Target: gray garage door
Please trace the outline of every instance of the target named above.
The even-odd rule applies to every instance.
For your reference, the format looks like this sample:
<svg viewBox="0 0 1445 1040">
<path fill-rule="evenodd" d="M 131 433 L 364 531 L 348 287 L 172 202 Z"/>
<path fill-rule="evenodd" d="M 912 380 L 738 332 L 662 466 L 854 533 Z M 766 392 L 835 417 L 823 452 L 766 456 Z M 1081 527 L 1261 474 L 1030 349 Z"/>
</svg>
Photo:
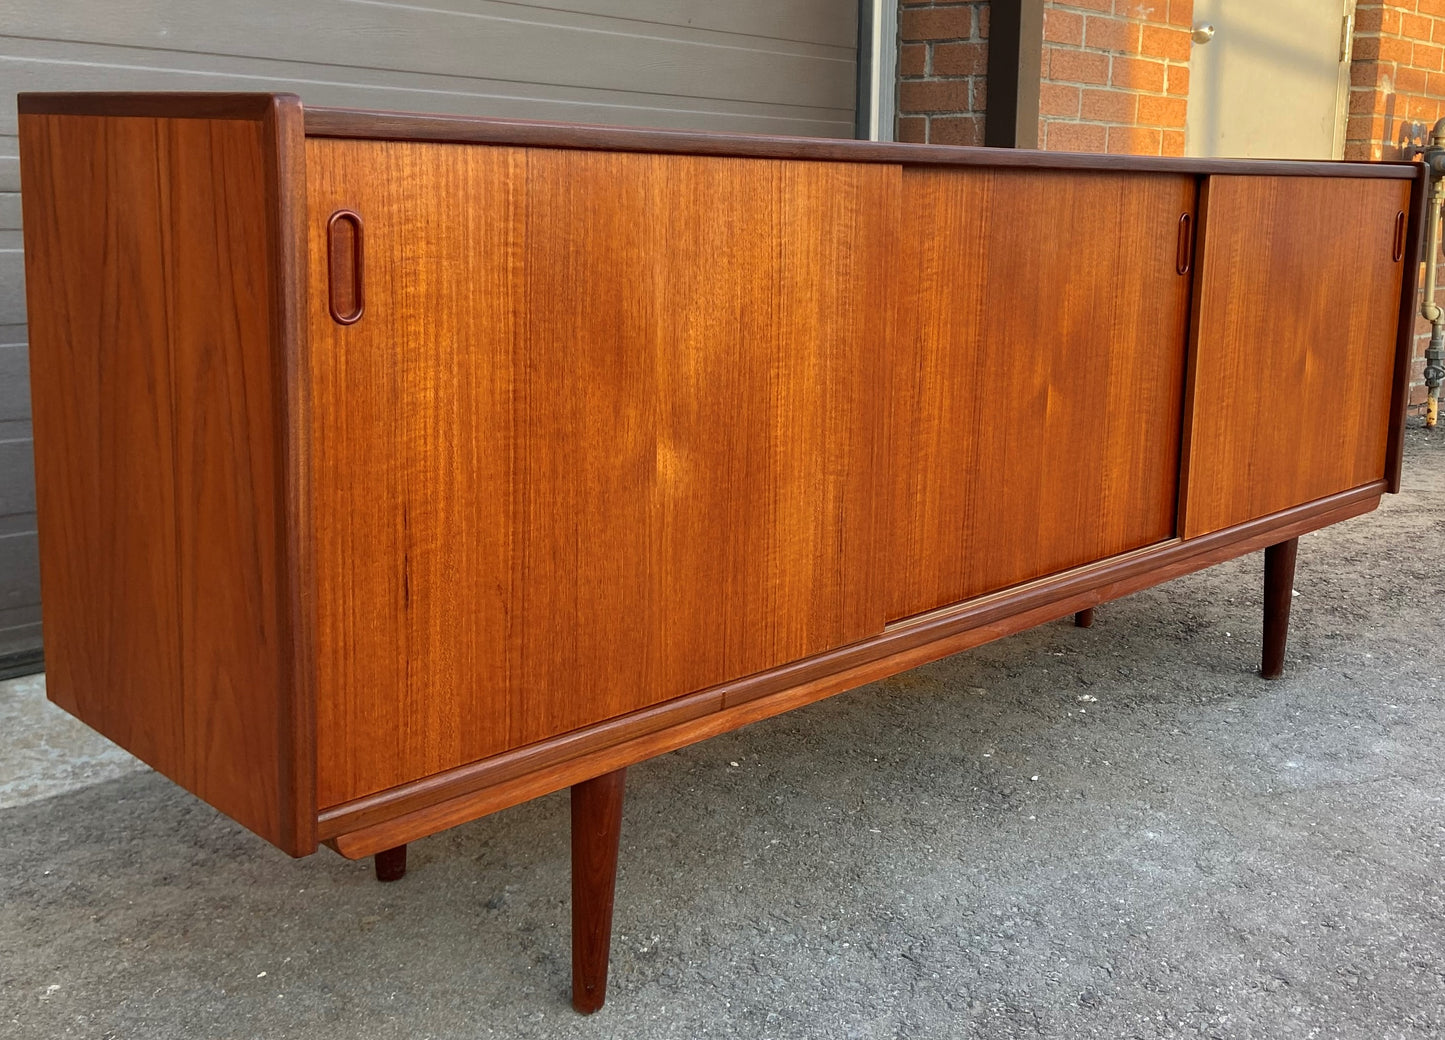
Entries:
<svg viewBox="0 0 1445 1040">
<path fill-rule="evenodd" d="M 288 90 L 315 104 L 815 136 L 852 137 L 854 122 L 858 0 L 558 0 L 527 2 L 432 0 L 411 4 L 381 0 L 3 0 L 0 4 L 0 97 L 23 91 L 114 90 Z M 38 660 L 40 631 L 26 360 L 15 109 L 9 100 L 0 109 L 0 671 L 30 670 Z"/>
</svg>

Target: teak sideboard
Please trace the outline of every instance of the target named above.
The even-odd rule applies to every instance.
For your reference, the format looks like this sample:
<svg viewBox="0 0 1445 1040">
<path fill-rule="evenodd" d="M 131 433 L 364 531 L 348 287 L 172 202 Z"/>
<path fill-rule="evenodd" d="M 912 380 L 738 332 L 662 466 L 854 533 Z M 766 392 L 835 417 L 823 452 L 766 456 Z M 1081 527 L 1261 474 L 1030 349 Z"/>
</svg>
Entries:
<svg viewBox="0 0 1445 1040">
<path fill-rule="evenodd" d="M 73 95 L 21 95 L 20 142 L 48 694 L 53 701 L 287 853 L 305 856 L 322 843 L 398 877 L 409 841 L 560 788 L 573 788 L 574 1005 L 592 1011 L 603 1001 L 625 766 L 1051 619 L 1235 556 L 1266 548 L 1265 674 L 1281 670 L 1297 536 L 1369 510 L 1398 486 L 1426 171 L 1422 165 L 1153 159 L 667 132 L 305 108 L 291 95 Z"/>
</svg>

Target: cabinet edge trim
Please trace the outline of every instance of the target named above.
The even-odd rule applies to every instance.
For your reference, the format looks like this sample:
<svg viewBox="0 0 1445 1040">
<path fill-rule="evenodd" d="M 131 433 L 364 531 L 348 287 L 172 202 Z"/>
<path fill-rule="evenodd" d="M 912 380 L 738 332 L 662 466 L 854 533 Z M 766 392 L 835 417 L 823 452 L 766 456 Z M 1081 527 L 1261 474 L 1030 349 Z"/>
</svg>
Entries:
<svg viewBox="0 0 1445 1040">
<path fill-rule="evenodd" d="M 850 139 L 796 137 L 520 120 L 490 117 L 307 107 L 306 132 L 308 137 L 627 151 L 716 156 L 858 162 L 1194 174 L 1222 174 L 1316 176 L 1373 179 L 1410 179 L 1419 163 L 1169 157 L 1042 151 L 1026 149 L 862 141 Z"/>
<path fill-rule="evenodd" d="M 305 320 L 307 260 L 304 118 L 300 99 L 293 94 L 268 95 L 262 119 L 268 192 L 274 194 L 268 209 L 269 290 L 271 297 L 271 359 L 278 468 L 277 510 L 278 560 L 276 586 L 284 628 L 280 636 L 287 689 L 279 692 L 279 760 L 283 768 L 280 847 L 295 857 L 309 854 L 316 849 L 316 699 L 313 596 L 314 581 L 313 542 L 309 521 L 310 413 L 310 364 Z"/>
<path fill-rule="evenodd" d="M 1429 169 L 1422 164 L 1412 183 L 1404 249 L 1400 308 L 1384 473 L 1388 493 L 1400 492 L 1403 471 L 1404 433 L 1409 404 L 1410 372 L 1414 350 L 1419 282 L 1421 242 L 1426 216 L 1429 187 Z M 1425 262 L 1436 262 L 1432 257 Z"/>
</svg>

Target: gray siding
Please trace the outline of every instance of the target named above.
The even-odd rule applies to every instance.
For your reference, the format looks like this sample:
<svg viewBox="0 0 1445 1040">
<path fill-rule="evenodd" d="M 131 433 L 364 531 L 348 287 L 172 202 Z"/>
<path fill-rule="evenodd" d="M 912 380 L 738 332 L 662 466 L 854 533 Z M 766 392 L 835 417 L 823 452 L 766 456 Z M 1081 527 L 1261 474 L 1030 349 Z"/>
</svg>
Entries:
<svg viewBox="0 0 1445 1040">
<path fill-rule="evenodd" d="M 292 91 L 309 104 L 811 136 L 852 137 L 856 82 L 857 0 L 559 0 L 549 3 L 428 0 L 424 5 L 367 0 L 8 0 L 0 24 L 0 96 L 24 91 L 161 90 Z M 39 645 L 39 599 L 26 365 L 15 108 L 0 105 L 0 655 Z"/>
<path fill-rule="evenodd" d="M 27 356 L 23 338 L 23 325 L 0 325 L 0 657 L 39 646 L 39 589 L 34 516 L 35 505 L 29 415 Z M 18 285 L 18 272 L 11 279 Z"/>
</svg>

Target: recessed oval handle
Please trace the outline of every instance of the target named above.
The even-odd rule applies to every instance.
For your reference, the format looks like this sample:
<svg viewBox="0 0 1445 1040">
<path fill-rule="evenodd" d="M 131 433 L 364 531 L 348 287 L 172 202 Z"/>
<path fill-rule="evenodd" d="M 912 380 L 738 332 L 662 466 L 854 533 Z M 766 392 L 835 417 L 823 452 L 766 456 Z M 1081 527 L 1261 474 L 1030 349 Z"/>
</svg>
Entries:
<svg viewBox="0 0 1445 1040">
<path fill-rule="evenodd" d="M 1185 275 L 1189 273 L 1192 263 L 1193 244 L 1192 225 L 1192 215 L 1186 211 L 1179 219 L 1178 228 L 1178 238 L 1176 248 L 1176 270 L 1179 275 Z"/>
<path fill-rule="evenodd" d="M 338 323 L 344 325 L 354 324 L 361 318 L 364 308 L 363 281 L 363 223 L 360 215 L 351 210 L 338 210 L 328 219 L 327 230 L 329 274 L 328 300 L 331 317 Z"/>
<path fill-rule="evenodd" d="M 1398 262 L 1403 259 L 1405 248 L 1407 229 L 1406 213 L 1401 210 L 1396 216 L 1393 250 L 1393 261 Z"/>
</svg>

